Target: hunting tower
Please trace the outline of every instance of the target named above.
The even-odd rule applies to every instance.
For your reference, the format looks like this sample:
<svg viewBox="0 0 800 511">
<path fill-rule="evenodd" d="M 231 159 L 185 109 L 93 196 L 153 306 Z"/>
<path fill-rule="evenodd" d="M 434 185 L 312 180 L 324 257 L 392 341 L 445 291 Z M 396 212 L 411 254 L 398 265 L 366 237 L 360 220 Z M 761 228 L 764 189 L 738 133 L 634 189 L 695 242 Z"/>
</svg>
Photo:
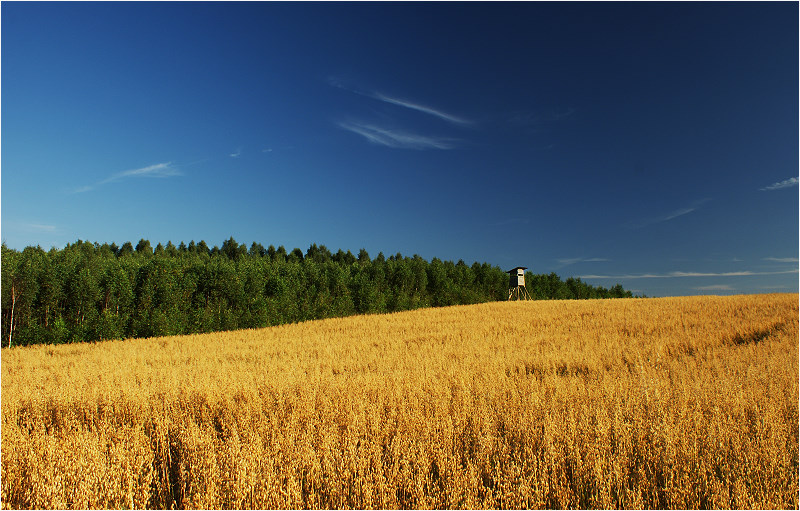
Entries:
<svg viewBox="0 0 800 511">
<path fill-rule="evenodd" d="M 516 267 L 506 272 L 510 274 L 508 300 L 516 299 L 517 300 L 530 300 L 531 298 L 525 286 L 524 270 L 528 267 Z"/>
</svg>

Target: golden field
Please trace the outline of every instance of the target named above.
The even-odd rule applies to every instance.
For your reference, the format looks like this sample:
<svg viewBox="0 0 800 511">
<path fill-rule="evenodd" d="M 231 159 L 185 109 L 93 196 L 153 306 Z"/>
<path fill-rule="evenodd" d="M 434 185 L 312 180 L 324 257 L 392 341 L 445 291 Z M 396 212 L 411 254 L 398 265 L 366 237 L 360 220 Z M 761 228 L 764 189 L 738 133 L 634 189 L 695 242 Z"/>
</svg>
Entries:
<svg viewBox="0 0 800 511">
<path fill-rule="evenodd" d="M 316 321 L 257 330 L 93 344 L 15 348 L 2 350 L 2 507 L 11 508 L 798 508 L 798 294 L 589 301 L 505 302 Z"/>
</svg>

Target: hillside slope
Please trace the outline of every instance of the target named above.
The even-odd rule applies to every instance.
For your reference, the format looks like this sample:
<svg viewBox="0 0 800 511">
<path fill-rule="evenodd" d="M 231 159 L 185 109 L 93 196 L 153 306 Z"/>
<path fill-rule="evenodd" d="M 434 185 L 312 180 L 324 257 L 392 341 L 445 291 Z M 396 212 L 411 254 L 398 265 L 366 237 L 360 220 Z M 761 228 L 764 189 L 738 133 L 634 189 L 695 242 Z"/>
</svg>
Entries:
<svg viewBox="0 0 800 511">
<path fill-rule="evenodd" d="M 2 352 L 2 502 L 4 507 L 45 507 L 364 508 L 701 507 L 798 507 L 798 298 L 795 294 L 598 301 L 503 302 L 314 321 L 255 330 L 74 345 L 11 348 Z"/>
</svg>

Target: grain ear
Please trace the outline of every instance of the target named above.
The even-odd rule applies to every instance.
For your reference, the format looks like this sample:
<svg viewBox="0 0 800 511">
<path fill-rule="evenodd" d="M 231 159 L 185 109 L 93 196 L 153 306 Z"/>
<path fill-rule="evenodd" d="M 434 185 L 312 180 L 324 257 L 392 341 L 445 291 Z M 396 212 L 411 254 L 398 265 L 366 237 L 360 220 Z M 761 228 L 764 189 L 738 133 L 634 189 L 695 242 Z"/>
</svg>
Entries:
<svg viewBox="0 0 800 511">
<path fill-rule="evenodd" d="M 503 302 L 314 321 L 254 330 L 73 345 L 17 347 L 2 350 L 2 505 L 11 508 L 527 508 L 797 508 L 798 299 L 796 294 L 618 300 Z"/>
</svg>

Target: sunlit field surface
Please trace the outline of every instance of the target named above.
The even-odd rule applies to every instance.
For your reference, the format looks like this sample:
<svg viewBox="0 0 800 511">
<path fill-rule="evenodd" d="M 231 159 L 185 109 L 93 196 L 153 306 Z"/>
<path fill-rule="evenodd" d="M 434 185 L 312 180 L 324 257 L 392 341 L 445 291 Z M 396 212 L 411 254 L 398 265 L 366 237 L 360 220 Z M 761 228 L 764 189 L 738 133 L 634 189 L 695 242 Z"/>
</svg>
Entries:
<svg viewBox="0 0 800 511">
<path fill-rule="evenodd" d="M 92 344 L 15 348 L 2 350 L 2 504 L 4 508 L 577 508 L 798 508 L 798 294 L 591 301 L 506 302 L 307 322 L 256 330 Z"/>
</svg>

